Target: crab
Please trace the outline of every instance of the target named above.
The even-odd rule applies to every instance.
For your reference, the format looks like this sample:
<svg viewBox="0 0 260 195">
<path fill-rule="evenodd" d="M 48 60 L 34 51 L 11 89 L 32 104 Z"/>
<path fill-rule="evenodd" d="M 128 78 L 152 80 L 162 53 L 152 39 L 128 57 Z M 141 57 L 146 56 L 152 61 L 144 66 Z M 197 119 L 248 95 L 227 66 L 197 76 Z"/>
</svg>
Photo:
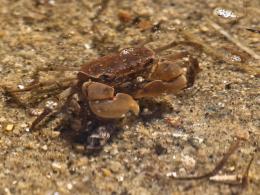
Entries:
<svg viewBox="0 0 260 195">
<path fill-rule="evenodd" d="M 157 57 L 160 52 L 178 44 L 191 44 L 187 42 L 177 43 L 173 42 L 168 45 L 153 50 L 144 45 L 136 47 L 125 48 L 119 51 L 93 60 L 81 66 L 73 83 L 66 89 L 57 96 L 58 101 L 65 103 L 54 106 L 46 106 L 44 110 L 34 121 L 31 126 L 32 130 L 48 115 L 54 111 L 59 113 L 65 106 L 73 104 L 74 109 L 79 113 L 86 110 L 90 111 L 92 115 L 101 120 L 110 120 L 124 118 L 129 112 L 138 115 L 140 111 L 138 100 L 142 98 L 149 98 L 163 95 L 164 94 L 177 94 L 184 89 L 193 85 L 196 75 L 200 71 L 197 59 L 192 57 L 188 52 L 181 52 L 162 57 Z M 91 134 L 88 148 L 99 148 L 103 146 L 109 138 L 111 133 L 104 128 L 98 128 L 100 129 Z M 22 90 L 16 90 L 16 92 L 20 91 L 29 91 L 39 86 L 39 84 L 28 87 Z M 79 126 L 77 129 L 86 128 Z M 75 95 L 78 98 L 75 101 Z"/>
</svg>

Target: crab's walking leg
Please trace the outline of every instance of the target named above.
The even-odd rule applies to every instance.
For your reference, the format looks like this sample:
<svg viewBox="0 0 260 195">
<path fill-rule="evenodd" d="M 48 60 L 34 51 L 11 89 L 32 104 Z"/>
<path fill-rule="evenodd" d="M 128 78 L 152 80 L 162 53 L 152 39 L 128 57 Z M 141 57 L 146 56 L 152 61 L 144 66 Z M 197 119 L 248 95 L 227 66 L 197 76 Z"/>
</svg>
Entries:
<svg viewBox="0 0 260 195">
<path fill-rule="evenodd" d="M 109 125 L 105 125 L 107 126 L 102 126 L 96 129 L 87 139 L 87 141 L 85 147 L 88 152 L 96 151 L 101 149 L 108 141 L 113 133 L 115 132 L 116 128 L 116 127 Z"/>
<path fill-rule="evenodd" d="M 59 80 L 52 80 L 43 82 L 39 82 L 39 83 L 28 86 L 23 89 L 17 89 L 7 88 L 6 86 L 6 90 L 8 90 L 10 92 L 14 93 L 30 91 L 37 88 L 37 89 L 42 87 L 47 86 L 58 85 L 56 86 L 60 87 L 64 81 L 65 83 L 75 81 L 76 78 L 74 77 L 70 77 L 72 78 L 67 78 Z M 39 90 L 38 90 L 39 92 L 41 91 Z M 59 83 L 61 83 L 60 85 Z"/>
<path fill-rule="evenodd" d="M 73 87 L 71 87 L 60 93 L 56 98 L 58 99 L 54 102 L 56 103 L 51 105 L 46 105 L 42 113 L 33 121 L 31 127 L 30 125 L 30 130 L 34 130 L 37 125 L 46 117 L 51 114 L 58 113 L 61 111 L 65 104 L 66 105 L 70 100 L 70 98 L 74 93 Z M 64 102 L 63 104 L 60 102 Z"/>
<path fill-rule="evenodd" d="M 96 115 L 102 118 L 115 119 L 124 117 L 126 113 L 130 111 L 134 112 L 134 114 L 138 115 L 139 111 L 139 106 L 137 102 L 129 95 L 124 93 L 117 93 L 115 97 L 114 94 L 114 88 L 104 84 L 95 82 L 87 82 L 83 84 L 82 90 L 86 97 L 89 102 L 89 105 L 92 112 Z"/>
<path fill-rule="evenodd" d="M 154 49 L 154 50 L 157 54 L 165 50 L 167 50 L 171 48 L 175 47 L 179 45 L 185 45 L 190 46 L 196 49 L 201 52 L 202 52 L 202 45 L 198 43 L 190 41 L 174 41 L 170 43 L 161 47 Z"/>
<path fill-rule="evenodd" d="M 179 52 L 179 53 L 166 56 L 166 58 L 159 61 L 155 67 L 149 78 L 149 79 L 153 81 L 147 83 L 134 94 L 134 98 L 151 97 L 159 96 L 164 93 L 176 94 L 185 88 L 193 85 L 196 75 L 200 70 L 197 59 L 191 57 L 188 52 Z M 183 57 L 187 57 L 187 60 L 183 62 Z"/>
<path fill-rule="evenodd" d="M 153 72 L 150 76 L 151 82 L 147 83 L 140 89 L 134 94 L 134 98 L 151 97 L 159 96 L 164 93 L 167 93 L 176 94 L 184 88 L 187 87 L 187 81 L 186 77 L 184 73 L 184 69 L 182 68 L 176 63 L 169 61 L 163 61 L 158 63 Z"/>
<path fill-rule="evenodd" d="M 36 126 L 47 116 L 52 112 L 52 109 L 51 109 L 47 107 L 45 107 L 41 114 L 38 116 L 37 117 L 32 123 L 30 127 L 30 131 L 35 129 Z"/>
</svg>

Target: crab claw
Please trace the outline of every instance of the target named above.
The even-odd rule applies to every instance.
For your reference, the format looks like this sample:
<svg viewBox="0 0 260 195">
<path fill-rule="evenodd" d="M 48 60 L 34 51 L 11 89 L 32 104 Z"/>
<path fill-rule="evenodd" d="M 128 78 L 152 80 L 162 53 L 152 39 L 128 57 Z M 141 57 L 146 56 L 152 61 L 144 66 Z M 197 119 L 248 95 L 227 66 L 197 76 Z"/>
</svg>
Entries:
<svg viewBox="0 0 260 195">
<path fill-rule="evenodd" d="M 89 105 L 93 113 L 102 118 L 106 118 L 111 119 L 120 118 L 124 117 L 127 112 L 131 111 L 136 115 L 138 115 L 139 111 L 139 106 L 135 100 L 130 96 L 126 94 L 122 93 L 118 93 L 112 100 L 103 100 L 89 101 Z"/>
<path fill-rule="evenodd" d="M 170 81 L 184 73 L 183 69 L 178 65 L 169 61 L 165 61 L 160 63 L 159 64 L 156 68 L 154 72 L 152 73 L 151 78 L 153 80 L 157 80 Z"/>
<path fill-rule="evenodd" d="M 134 98 L 151 97 L 159 96 L 160 95 L 164 93 L 167 93 L 176 94 L 180 91 L 187 86 L 187 80 L 185 76 L 183 75 L 181 75 L 174 80 L 170 82 L 164 82 L 160 80 L 158 80 L 152 81 L 148 83 L 134 95 Z"/>
<path fill-rule="evenodd" d="M 83 94 L 86 94 L 87 98 L 92 101 L 93 100 L 97 100 L 112 99 L 114 96 L 114 88 L 109 86 L 108 85 L 96 82 L 87 82 L 83 84 L 82 88 Z"/>
</svg>

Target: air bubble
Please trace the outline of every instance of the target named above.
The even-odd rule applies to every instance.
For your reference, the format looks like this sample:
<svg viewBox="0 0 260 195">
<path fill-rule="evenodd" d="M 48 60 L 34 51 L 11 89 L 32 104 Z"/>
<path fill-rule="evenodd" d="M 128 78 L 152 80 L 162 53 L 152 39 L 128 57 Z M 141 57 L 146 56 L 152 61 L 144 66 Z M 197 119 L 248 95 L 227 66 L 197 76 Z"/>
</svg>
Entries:
<svg viewBox="0 0 260 195">
<path fill-rule="evenodd" d="M 177 177 L 177 173 L 175 172 L 169 172 L 165 175 L 168 177 Z"/>
<path fill-rule="evenodd" d="M 237 17 L 231 10 L 227 10 L 222 8 L 216 8 L 214 11 L 214 13 L 218 16 L 225 18 L 236 18 Z"/>
<path fill-rule="evenodd" d="M 127 49 L 123 49 L 120 53 L 121 57 L 123 55 L 127 55 L 131 53 L 132 51 L 133 53 L 133 48 L 125 48 Z"/>
<path fill-rule="evenodd" d="M 22 90 L 26 87 L 23 85 L 18 85 L 18 87 L 17 85 L 18 89 Z"/>
<path fill-rule="evenodd" d="M 50 100 L 48 101 L 46 101 L 45 106 L 51 109 L 53 109 L 57 107 L 58 105 L 58 103 L 54 101 Z"/>
<path fill-rule="evenodd" d="M 231 55 L 231 60 L 235 62 L 241 62 L 242 61 L 241 57 L 237 55 L 233 55 L 232 57 Z"/>
<path fill-rule="evenodd" d="M 91 49 L 91 45 L 87 43 L 84 44 L 85 49 Z"/>
<path fill-rule="evenodd" d="M 139 76 L 136 78 L 137 82 L 141 82 L 140 83 L 144 81 L 144 78 L 140 76 Z"/>
</svg>

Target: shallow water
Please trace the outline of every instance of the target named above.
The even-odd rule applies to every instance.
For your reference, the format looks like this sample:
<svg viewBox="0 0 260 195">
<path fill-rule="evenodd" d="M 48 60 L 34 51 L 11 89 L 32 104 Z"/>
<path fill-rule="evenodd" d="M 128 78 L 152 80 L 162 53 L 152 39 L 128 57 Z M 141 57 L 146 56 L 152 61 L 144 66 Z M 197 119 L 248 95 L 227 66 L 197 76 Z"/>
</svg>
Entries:
<svg viewBox="0 0 260 195">
<path fill-rule="evenodd" d="M 198 57 L 198 51 L 186 46 L 172 48 L 161 55 L 165 55 L 185 49 L 198 58 L 202 70 L 194 85 L 177 96 L 168 95 L 161 97 L 150 103 L 143 103 L 142 111 L 139 117 L 130 120 L 104 148 L 97 156 L 87 156 L 78 151 L 72 143 L 53 130 L 55 123 L 48 123 L 39 130 L 31 132 L 28 128 L 34 118 L 26 110 L 8 102 L 3 94 L 0 95 L 0 161 L 0 194 L 152 194 L 229 194 L 243 191 L 247 194 L 253 194 L 260 190 L 259 166 L 260 162 L 259 149 L 260 104 L 259 93 L 259 81 L 256 68 L 259 68 L 259 61 L 226 38 L 209 24 L 208 19 L 217 24 L 247 47 L 254 51 L 256 55 L 260 56 L 259 34 L 245 30 L 245 28 L 259 28 L 259 1 L 223 1 L 219 0 L 209 1 L 172 1 L 168 0 L 162 1 L 143 0 L 131 1 L 109 1 L 106 8 L 102 10 L 97 2 L 88 0 L 74 1 L 59 0 L 47 1 L 33 1 L 27 0 L 15 1 L 1 0 L 0 15 L 0 72 L 1 84 L 18 87 L 28 84 L 36 68 L 59 68 L 78 69 L 81 65 L 96 57 L 146 41 L 151 37 L 148 47 L 157 48 L 173 40 L 184 40 L 184 34 L 178 32 L 182 28 L 203 40 L 203 44 L 210 46 L 223 55 L 233 54 L 244 59 L 234 64 L 230 63 L 205 50 Z M 198 181 L 177 181 L 172 179 L 170 175 L 179 175 L 200 174 L 212 169 L 221 158 L 238 134 L 248 134 L 249 137 L 232 156 L 220 174 L 234 175 L 243 173 L 252 155 L 256 154 L 249 175 L 250 183 L 246 189 L 206 180 Z M 41 79 L 64 78 L 64 72 L 49 71 L 41 73 Z M 237 17 L 222 17 L 214 13 L 217 8 L 230 11 Z M 123 10 L 126 12 L 125 19 L 120 21 L 118 14 Z M 225 53 L 227 47 L 235 48 L 236 52 Z"/>
</svg>

